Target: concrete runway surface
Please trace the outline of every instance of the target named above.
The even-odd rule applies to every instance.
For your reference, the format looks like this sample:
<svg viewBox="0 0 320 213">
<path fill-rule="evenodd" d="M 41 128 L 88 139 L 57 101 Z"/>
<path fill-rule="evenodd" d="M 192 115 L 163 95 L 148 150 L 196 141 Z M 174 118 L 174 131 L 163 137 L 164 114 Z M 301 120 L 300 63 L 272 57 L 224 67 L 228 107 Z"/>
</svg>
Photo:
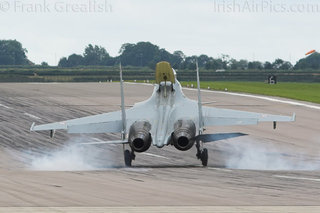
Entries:
<svg viewBox="0 0 320 213">
<path fill-rule="evenodd" d="M 118 134 L 80 135 L 69 135 L 64 132 L 57 132 L 55 139 L 49 139 L 49 132 L 33 133 L 28 132 L 33 121 L 39 124 L 58 121 L 112 111 L 120 109 L 119 83 L 53 83 L 47 84 L 25 83 L 21 84 L 1 83 L 0 89 L 0 212 L 141 212 L 143 208 L 145 212 L 193 212 L 197 211 L 242 212 L 319 212 L 320 197 L 320 114 L 319 105 L 309 104 L 317 108 L 310 108 L 296 104 L 280 103 L 249 97 L 235 96 L 218 92 L 202 92 L 203 102 L 215 101 L 208 106 L 267 113 L 289 115 L 295 112 L 298 120 L 293 123 L 279 123 L 277 131 L 272 129 L 272 123 L 265 123 L 254 126 L 241 126 L 208 128 L 206 133 L 239 132 L 249 134 L 247 136 L 204 145 L 209 149 L 209 168 L 201 168 L 201 162 L 196 159 L 196 150 L 181 152 L 170 146 L 160 149 L 152 147 L 147 153 L 137 155 L 133 168 L 124 168 L 122 146 L 99 145 L 99 146 L 81 147 L 73 144 L 81 142 L 115 139 L 120 139 Z M 125 84 L 126 105 L 132 105 L 149 97 L 154 89 L 149 85 Z M 187 97 L 196 99 L 196 91 L 184 90 Z"/>
</svg>

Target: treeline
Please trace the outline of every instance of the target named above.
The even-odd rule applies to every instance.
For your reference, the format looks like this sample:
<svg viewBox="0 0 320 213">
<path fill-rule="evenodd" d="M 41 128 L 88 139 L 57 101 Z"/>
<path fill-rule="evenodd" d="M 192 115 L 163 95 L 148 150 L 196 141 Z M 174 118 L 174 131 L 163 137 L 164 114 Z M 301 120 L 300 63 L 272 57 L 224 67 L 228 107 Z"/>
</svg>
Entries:
<svg viewBox="0 0 320 213">
<path fill-rule="evenodd" d="M 194 56 L 187 56 L 181 51 L 175 51 L 171 53 L 149 42 L 140 42 L 136 44 L 130 44 L 128 43 L 121 46 L 119 53 L 120 55 L 116 57 L 111 57 L 104 47 L 90 44 L 86 47 L 82 55 L 74 54 L 62 58 L 59 63 L 59 67 L 72 67 L 77 66 L 100 65 L 112 66 L 120 62 L 125 66 L 138 66 L 142 67 L 146 66 L 152 68 L 160 61 L 166 61 L 170 62 L 174 69 L 188 70 L 195 69 L 195 60 L 198 60 L 199 66 L 208 70 L 217 70 L 221 69 L 228 70 L 244 70 L 251 69 L 260 70 L 264 69 L 289 70 L 293 68 L 292 64 L 290 62 L 278 59 L 273 62 L 266 62 L 264 63 L 257 61 L 250 62 L 246 60 L 238 60 L 230 58 L 228 55 L 224 55 L 220 58 L 214 58 L 206 55 Z"/>
<path fill-rule="evenodd" d="M 125 66 L 148 67 L 153 69 L 158 61 L 168 61 L 175 69 L 182 70 L 195 70 L 195 60 L 198 60 L 199 65 L 202 69 L 213 70 L 290 70 L 294 69 L 298 70 L 315 69 L 320 69 L 320 53 L 315 53 L 302 59 L 293 65 L 288 61 L 277 59 L 272 62 L 266 62 L 242 60 L 236 60 L 227 55 L 223 55 L 219 58 L 214 58 L 206 55 L 194 56 L 187 56 L 180 50 L 171 53 L 149 42 L 139 42 L 135 44 L 126 43 L 122 45 L 119 51 L 119 56 L 114 57 L 110 56 L 106 49 L 100 46 L 90 44 L 86 47 L 83 54 L 73 54 L 67 57 L 61 58 L 58 65 L 60 67 L 67 68 L 83 66 L 113 66 L 118 64 L 121 62 Z M 27 50 L 23 48 L 21 43 L 15 40 L 0 40 L 0 65 L 32 65 L 33 63 L 28 60 L 26 56 Z M 47 62 L 42 62 L 41 66 L 47 66 Z"/>
<path fill-rule="evenodd" d="M 301 60 L 294 66 L 288 61 L 277 59 L 272 62 L 266 61 L 266 62 L 242 60 L 236 60 L 227 55 L 223 55 L 219 58 L 210 57 L 206 55 L 194 56 L 187 56 L 180 50 L 171 53 L 149 42 L 139 42 L 135 44 L 123 44 L 120 49 L 119 53 L 120 55 L 116 57 L 111 57 L 105 48 L 100 46 L 89 44 L 85 49 L 82 55 L 73 54 L 68 57 L 62 58 L 59 63 L 59 67 L 72 67 L 79 66 L 98 65 L 113 66 L 121 62 L 125 66 L 149 67 L 153 69 L 158 61 L 166 61 L 170 62 L 174 69 L 183 70 L 191 70 L 195 69 L 195 60 L 198 60 L 199 66 L 202 68 L 209 70 L 288 70 L 297 69 L 301 70 L 308 69 L 320 69 L 320 53 L 315 53 Z"/>
</svg>

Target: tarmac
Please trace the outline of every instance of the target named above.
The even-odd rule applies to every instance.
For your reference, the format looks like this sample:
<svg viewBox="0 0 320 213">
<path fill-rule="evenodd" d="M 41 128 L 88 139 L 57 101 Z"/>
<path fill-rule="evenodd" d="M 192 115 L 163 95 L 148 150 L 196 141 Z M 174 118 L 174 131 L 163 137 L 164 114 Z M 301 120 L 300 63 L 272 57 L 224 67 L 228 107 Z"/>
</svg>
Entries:
<svg viewBox="0 0 320 213">
<path fill-rule="evenodd" d="M 119 139 L 119 134 L 77 135 L 69 135 L 63 131 L 57 132 L 54 139 L 50 139 L 48 132 L 33 133 L 28 130 L 33 122 L 39 124 L 59 121 L 113 111 L 120 110 L 120 91 L 118 83 L 1 83 L 0 91 L 0 212 L 194 212 L 198 211 L 209 212 L 319 212 L 320 196 L 320 105 L 280 98 L 258 97 L 236 95 L 226 92 L 202 91 L 203 102 L 208 102 L 208 106 L 274 114 L 291 115 L 296 112 L 296 123 L 278 123 L 278 128 L 273 130 L 273 123 L 262 123 L 256 126 L 210 127 L 205 133 L 243 132 L 249 135 L 247 136 L 205 144 L 209 152 L 208 168 L 203 168 L 200 161 L 196 159 L 196 152 L 195 148 L 185 152 L 181 152 L 170 146 L 160 149 L 153 147 L 146 153 L 138 154 L 132 168 L 124 168 L 122 145 L 104 145 L 85 147 L 74 145 L 80 142 Z M 125 88 L 125 101 L 128 106 L 148 98 L 154 89 L 150 85 L 126 83 Z M 185 96 L 196 100 L 196 90 L 184 89 Z"/>
</svg>

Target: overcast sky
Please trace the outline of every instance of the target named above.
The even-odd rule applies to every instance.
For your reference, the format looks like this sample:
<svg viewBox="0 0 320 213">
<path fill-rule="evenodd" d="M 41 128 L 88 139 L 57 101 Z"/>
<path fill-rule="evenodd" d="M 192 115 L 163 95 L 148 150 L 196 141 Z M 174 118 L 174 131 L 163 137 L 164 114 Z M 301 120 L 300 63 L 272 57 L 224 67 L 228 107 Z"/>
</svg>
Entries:
<svg viewBox="0 0 320 213">
<path fill-rule="evenodd" d="M 117 56 L 122 43 L 135 43 L 141 41 L 149 41 L 171 52 L 181 50 L 187 55 L 194 55 L 205 54 L 215 57 L 227 54 L 236 59 L 242 59 L 266 61 L 272 61 L 276 58 L 280 58 L 294 62 L 303 57 L 306 52 L 312 49 L 320 49 L 319 41 L 320 35 L 319 21 L 320 15 L 320 1 L 276 0 L 250 0 L 246 1 L 218 0 L 90 0 L 19 0 L 0 0 L 0 39 L 18 39 L 28 51 L 28 58 L 35 63 L 46 61 L 51 65 L 57 64 L 60 58 L 75 53 L 82 54 L 86 45 L 90 43 L 100 45 L 106 48 L 110 55 Z"/>
</svg>

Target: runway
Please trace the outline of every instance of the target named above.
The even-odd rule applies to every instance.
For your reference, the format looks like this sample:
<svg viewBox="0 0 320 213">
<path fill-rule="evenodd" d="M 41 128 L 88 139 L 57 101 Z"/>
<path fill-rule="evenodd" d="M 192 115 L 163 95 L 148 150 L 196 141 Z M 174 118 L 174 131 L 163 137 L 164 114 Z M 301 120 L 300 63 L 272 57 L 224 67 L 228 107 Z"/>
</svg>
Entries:
<svg viewBox="0 0 320 213">
<path fill-rule="evenodd" d="M 304 107 L 310 103 L 289 104 L 287 100 L 277 102 L 251 97 L 236 96 L 218 92 L 202 92 L 203 102 L 213 102 L 208 106 L 275 114 L 291 115 L 295 112 L 298 119 L 293 123 L 279 123 L 277 130 L 272 130 L 272 123 L 265 123 L 253 126 L 216 127 L 207 129 L 207 133 L 240 132 L 248 134 L 247 136 L 204 145 L 209 149 L 209 168 L 203 168 L 195 156 L 196 150 L 181 152 L 170 146 L 160 149 L 152 147 L 147 153 L 137 155 L 132 168 L 124 168 L 122 146 L 101 145 L 94 147 L 72 149 L 70 144 L 92 140 L 120 139 L 118 134 L 103 135 L 68 135 L 64 132 L 57 132 L 55 139 L 49 139 L 49 133 L 29 133 L 32 122 L 39 124 L 59 121 L 111 111 L 120 109 L 119 83 L 57 83 L 53 84 L 3 83 L 0 87 L 0 207 L 112 207 L 119 209 L 113 212 L 125 212 L 127 207 L 138 207 L 145 206 L 149 208 L 163 206 L 179 209 L 188 206 L 201 209 L 202 206 L 212 210 L 225 206 L 231 210 L 226 212 L 238 211 L 237 206 L 243 206 L 243 212 L 261 212 L 255 206 L 314 206 L 320 205 L 320 114 L 319 105 L 311 104 L 316 108 Z M 126 105 L 130 105 L 148 98 L 152 92 L 152 87 L 147 85 L 125 84 Z M 196 100 L 196 90 L 183 90 L 187 97 Z M 50 165 L 50 159 L 59 160 L 56 165 Z M 66 165 L 74 160 L 76 165 Z M 316 212 L 316 207 L 309 212 Z"/>
</svg>

